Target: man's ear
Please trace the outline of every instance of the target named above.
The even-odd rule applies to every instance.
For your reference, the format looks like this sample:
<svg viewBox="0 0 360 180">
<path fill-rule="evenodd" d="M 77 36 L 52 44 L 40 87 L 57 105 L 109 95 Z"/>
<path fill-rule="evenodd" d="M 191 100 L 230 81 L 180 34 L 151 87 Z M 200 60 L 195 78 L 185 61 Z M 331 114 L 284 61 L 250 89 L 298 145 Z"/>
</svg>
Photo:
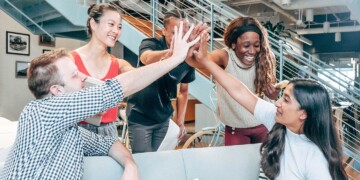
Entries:
<svg viewBox="0 0 360 180">
<path fill-rule="evenodd" d="M 58 96 L 64 94 L 64 90 L 62 86 L 58 85 L 53 85 L 50 87 L 50 91 L 51 95 L 56 96 Z"/>
<path fill-rule="evenodd" d="M 165 27 L 163 28 L 162 29 L 162 33 L 165 37 L 166 35 L 166 31 Z"/>
</svg>

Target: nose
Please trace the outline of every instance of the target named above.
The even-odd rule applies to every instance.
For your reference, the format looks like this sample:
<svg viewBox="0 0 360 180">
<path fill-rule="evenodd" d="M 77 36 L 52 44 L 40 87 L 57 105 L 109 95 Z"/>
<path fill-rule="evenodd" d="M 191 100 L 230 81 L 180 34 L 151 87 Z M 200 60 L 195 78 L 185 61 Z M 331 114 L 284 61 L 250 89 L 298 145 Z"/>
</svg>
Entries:
<svg viewBox="0 0 360 180">
<path fill-rule="evenodd" d="M 254 46 L 250 46 L 249 53 L 252 54 L 256 54 L 256 51 Z"/>
<path fill-rule="evenodd" d="M 280 98 L 275 102 L 275 106 L 279 108 L 280 106 L 281 108 L 281 102 L 280 102 L 282 98 Z"/>
<path fill-rule="evenodd" d="M 79 71 L 79 75 L 82 82 L 86 82 L 84 81 L 86 80 L 88 76 L 80 72 Z"/>
</svg>

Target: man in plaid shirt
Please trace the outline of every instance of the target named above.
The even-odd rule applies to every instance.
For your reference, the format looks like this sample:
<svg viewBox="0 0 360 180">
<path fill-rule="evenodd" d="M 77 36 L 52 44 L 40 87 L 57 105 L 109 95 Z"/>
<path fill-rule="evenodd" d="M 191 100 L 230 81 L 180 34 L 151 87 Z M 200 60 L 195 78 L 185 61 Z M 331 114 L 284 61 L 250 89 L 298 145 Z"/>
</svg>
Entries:
<svg viewBox="0 0 360 180">
<path fill-rule="evenodd" d="M 108 155 L 124 167 L 123 179 L 135 180 L 140 179 L 137 167 L 129 151 L 117 139 L 110 137 L 104 137 L 91 132 L 77 126 L 78 122 L 115 106 L 121 102 L 123 98 L 135 93 L 148 85 L 181 63 L 185 58 L 190 47 L 194 45 L 200 38 L 190 42 L 186 42 L 192 30 L 192 28 L 182 37 L 182 23 L 179 29 L 175 29 L 175 36 L 173 42 L 173 55 L 166 60 L 122 74 L 111 80 L 107 80 L 103 85 L 83 89 L 85 84 L 86 76 L 80 73 L 71 58 L 64 49 L 55 50 L 49 53 L 44 54 L 32 61 L 28 71 L 28 84 L 29 88 L 36 98 L 25 107 L 20 116 L 17 135 L 14 145 L 8 157 L 3 170 L 0 175 L 0 179 L 81 179 L 83 171 L 83 156 L 104 156 Z"/>
</svg>

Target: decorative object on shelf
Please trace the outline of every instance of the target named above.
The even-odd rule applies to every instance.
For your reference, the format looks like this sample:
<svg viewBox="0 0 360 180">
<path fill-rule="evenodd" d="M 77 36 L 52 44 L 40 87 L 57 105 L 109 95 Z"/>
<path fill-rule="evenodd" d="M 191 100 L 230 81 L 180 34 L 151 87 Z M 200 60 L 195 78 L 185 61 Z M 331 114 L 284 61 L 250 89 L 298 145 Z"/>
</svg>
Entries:
<svg viewBox="0 0 360 180">
<path fill-rule="evenodd" d="M 42 53 L 43 51 L 43 55 L 44 53 L 52 51 L 53 50 L 47 49 L 43 49 Z"/>
<path fill-rule="evenodd" d="M 30 54 L 30 36 L 29 34 L 25 34 L 14 32 L 6 31 L 6 53 L 9 54 L 27 55 L 28 57 Z"/>
<path fill-rule="evenodd" d="M 27 76 L 27 70 L 30 64 L 29 62 L 21 61 L 16 61 L 15 70 L 15 74 L 16 78 L 26 78 Z"/>
<path fill-rule="evenodd" d="M 44 46 L 55 47 L 55 38 L 53 39 L 49 36 L 45 34 L 41 35 L 39 37 L 39 44 L 40 46 Z"/>
</svg>

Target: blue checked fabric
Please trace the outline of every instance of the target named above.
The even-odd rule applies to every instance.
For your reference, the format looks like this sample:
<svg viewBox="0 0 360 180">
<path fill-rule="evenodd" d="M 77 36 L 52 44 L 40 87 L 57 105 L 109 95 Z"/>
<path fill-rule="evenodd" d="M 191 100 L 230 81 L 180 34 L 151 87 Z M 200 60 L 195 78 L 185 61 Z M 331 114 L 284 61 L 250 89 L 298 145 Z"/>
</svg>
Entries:
<svg viewBox="0 0 360 180">
<path fill-rule="evenodd" d="M 95 156 L 107 155 L 110 148 L 117 139 L 110 137 L 103 137 L 91 132 L 77 126 L 78 122 L 91 116 L 97 114 L 117 105 L 123 98 L 122 88 L 120 84 L 117 80 L 107 80 L 103 86 L 94 86 L 78 92 L 61 96 L 54 96 L 30 102 L 23 110 L 20 116 L 18 127 L 17 136 L 13 147 L 7 158 L 4 168 L 0 175 L 0 180 L 7 179 L 81 179 L 83 168 L 83 156 Z"/>
</svg>

